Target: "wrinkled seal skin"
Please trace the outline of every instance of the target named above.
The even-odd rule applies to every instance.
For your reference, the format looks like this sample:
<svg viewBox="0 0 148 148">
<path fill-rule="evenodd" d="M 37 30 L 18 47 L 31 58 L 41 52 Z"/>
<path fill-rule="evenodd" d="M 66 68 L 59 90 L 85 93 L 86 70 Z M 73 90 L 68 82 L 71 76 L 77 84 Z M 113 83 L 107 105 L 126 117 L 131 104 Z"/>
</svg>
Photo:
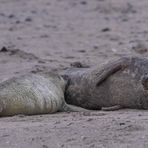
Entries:
<svg viewBox="0 0 148 148">
<path fill-rule="evenodd" d="M 53 113 L 59 111 L 81 111 L 81 108 L 74 107 L 66 104 L 65 100 L 64 100 L 65 80 L 64 82 L 63 78 L 56 74 L 50 73 L 46 74 L 29 74 L 10 79 L 1 83 L 0 84 L 0 116 L 10 116 L 20 114 L 30 115 L 39 114 Z"/>
<path fill-rule="evenodd" d="M 65 94 L 65 98 L 68 103 L 75 105 L 80 106 L 87 109 L 91 109 L 98 110 L 104 108 L 110 108 L 115 106 L 115 109 L 124 108 L 144 109 L 148 109 L 148 59 L 144 59 L 136 57 L 125 57 L 114 61 L 110 61 L 110 62 L 99 67 L 89 68 L 78 68 L 68 69 L 61 74 L 67 82 Z"/>
</svg>

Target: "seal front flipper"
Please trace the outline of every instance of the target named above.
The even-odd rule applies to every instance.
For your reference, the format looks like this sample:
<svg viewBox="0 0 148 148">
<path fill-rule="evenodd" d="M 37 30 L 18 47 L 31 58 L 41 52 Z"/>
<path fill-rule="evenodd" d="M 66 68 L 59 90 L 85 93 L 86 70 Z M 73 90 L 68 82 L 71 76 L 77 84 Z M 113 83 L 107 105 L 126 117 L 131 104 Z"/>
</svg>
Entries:
<svg viewBox="0 0 148 148">
<path fill-rule="evenodd" d="M 62 105 L 62 107 L 60 111 L 71 112 L 87 112 L 90 111 L 81 107 L 76 106 L 65 103 Z"/>
<path fill-rule="evenodd" d="M 96 79 L 97 83 L 96 86 L 98 86 L 105 80 L 114 73 L 126 67 L 127 65 L 127 63 L 129 59 L 127 58 L 122 58 L 118 60 L 107 64 L 102 66 L 102 68 L 99 72 L 95 74 L 97 78 Z"/>
<path fill-rule="evenodd" d="M 106 107 L 102 107 L 101 110 L 104 111 L 113 111 L 118 110 L 123 108 L 123 107 L 119 105 L 114 105 L 116 106 Z"/>
</svg>

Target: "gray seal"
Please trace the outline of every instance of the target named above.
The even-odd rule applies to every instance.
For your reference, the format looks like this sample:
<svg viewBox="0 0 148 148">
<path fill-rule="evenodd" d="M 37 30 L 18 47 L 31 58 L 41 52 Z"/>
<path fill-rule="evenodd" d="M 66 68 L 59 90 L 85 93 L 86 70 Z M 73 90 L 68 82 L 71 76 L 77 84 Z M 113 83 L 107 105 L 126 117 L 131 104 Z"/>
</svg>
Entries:
<svg viewBox="0 0 148 148">
<path fill-rule="evenodd" d="M 100 109 L 107 110 L 114 110 L 122 108 L 144 109 L 148 109 L 148 59 L 136 57 L 124 57 L 117 60 L 111 61 L 106 64 L 99 66 L 91 68 L 74 68 L 65 70 L 61 74 L 67 83 L 65 94 L 65 98 L 68 103 L 82 107 L 87 109 L 100 110 Z"/>
<path fill-rule="evenodd" d="M 43 74 L 34 74 L 28 73 L 30 74 L 23 75 L 9 79 L 1 83 L 0 84 L 0 116 L 10 116 L 19 114 L 32 115 L 37 114 L 41 114 L 54 113 L 58 111 L 82 111 L 86 110 L 84 109 L 70 105 L 66 103 L 64 98 L 65 82 L 62 77 L 58 75 L 53 73 Z"/>
</svg>

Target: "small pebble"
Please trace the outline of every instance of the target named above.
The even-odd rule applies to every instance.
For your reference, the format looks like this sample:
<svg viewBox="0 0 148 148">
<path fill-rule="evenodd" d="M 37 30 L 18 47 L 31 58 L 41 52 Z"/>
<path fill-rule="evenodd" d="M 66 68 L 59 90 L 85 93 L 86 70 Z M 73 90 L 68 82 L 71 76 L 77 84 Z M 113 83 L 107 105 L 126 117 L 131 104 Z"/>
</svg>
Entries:
<svg viewBox="0 0 148 148">
<path fill-rule="evenodd" d="M 24 20 L 27 22 L 31 22 L 33 20 L 29 17 Z"/>
<path fill-rule="evenodd" d="M 85 1 L 81 1 L 80 4 L 85 5 L 88 3 Z"/>
<path fill-rule="evenodd" d="M 100 31 L 105 32 L 111 31 L 110 30 L 110 28 L 104 28 Z"/>
</svg>

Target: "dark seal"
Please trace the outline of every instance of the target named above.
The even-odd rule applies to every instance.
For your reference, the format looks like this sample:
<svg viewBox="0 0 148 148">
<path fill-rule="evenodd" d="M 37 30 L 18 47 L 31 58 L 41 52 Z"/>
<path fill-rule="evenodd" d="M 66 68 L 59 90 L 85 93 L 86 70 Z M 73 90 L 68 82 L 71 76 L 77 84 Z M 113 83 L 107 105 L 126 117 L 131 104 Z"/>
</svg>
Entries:
<svg viewBox="0 0 148 148">
<path fill-rule="evenodd" d="M 67 81 L 67 84 L 65 94 L 65 98 L 68 103 L 82 107 L 87 109 L 100 110 L 98 109 L 109 110 L 115 110 L 121 108 L 147 109 L 148 109 L 148 59 L 135 57 L 124 57 L 117 60 L 109 62 L 98 67 L 88 68 L 76 68 L 68 69 L 62 73 L 63 78 Z"/>
</svg>

